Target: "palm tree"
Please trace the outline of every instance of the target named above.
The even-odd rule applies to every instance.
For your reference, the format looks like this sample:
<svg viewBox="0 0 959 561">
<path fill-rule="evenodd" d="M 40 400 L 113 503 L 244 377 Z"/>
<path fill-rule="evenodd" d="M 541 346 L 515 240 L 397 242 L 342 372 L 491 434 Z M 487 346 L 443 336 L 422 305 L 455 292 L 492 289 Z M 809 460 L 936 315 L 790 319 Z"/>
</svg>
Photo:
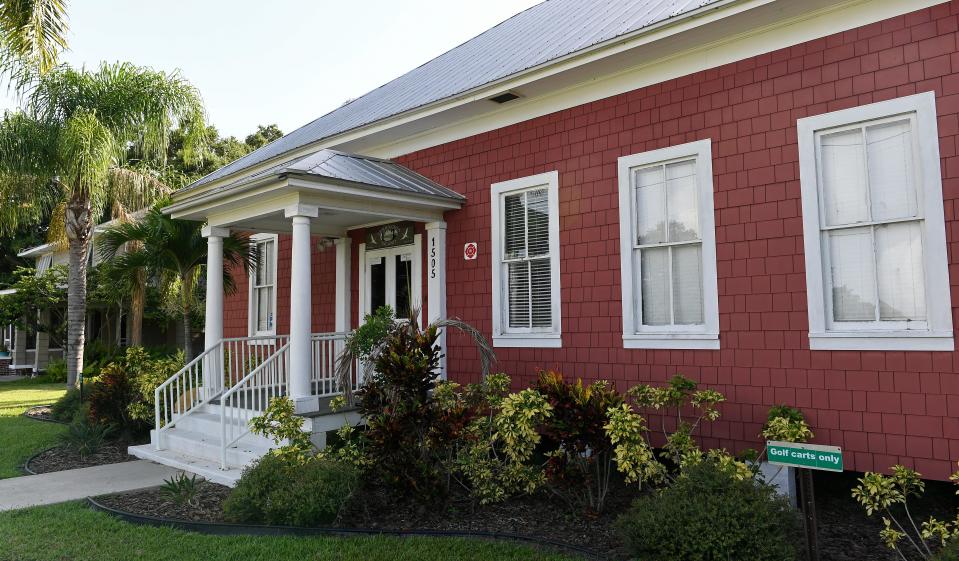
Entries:
<svg viewBox="0 0 959 561">
<path fill-rule="evenodd" d="M 202 223 L 174 219 L 163 213 L 159 204 L 148 211 L 141 220 L 120 223 L 106 229 L 97 236 L 97 247 L 105 259 L 111 259 L 115 268 L 132 272 L 144 271 L 165 285 L 175 287 L 179 298 L 179 307 L 182 317 L 182 330 L 187 362 L 193 358 L 191 349 L 192 333 L 191 315 L 194 309 L 197 285 L 203 266 L 206 262 L 208 245 L 201 232 Z M 246 235 L 232 234 L 223 240 L 223 260 L 234 267 L 224 267 L 224 286 L 228 293 L 236 289 L 231 273 L 232 268 L 252 269 L 255 259 L 249 239 Z"/>
<path fill-rule="evenodd" d="M 199 92 L 177 73 L 169 74 L 125 63 L 102 64 L 97 71 L 58 67 L 37 79 L 25 96 L 23 110 L 5 114 L 0 124 L 0 235 L 39 222 L 51 212 L 51 230 L 62 232 L 69 246 L 67 352 L 68 384 L 75 384 L 83 363 L 87 257 L 93 228 L 103 217 L 123 215 L 123 208 L 143 208 L 168 189 L 152 175 L 144 172 L 144 163 L 164 164 L 171 129 L 184 122 L 189 126 L 184 152 L 196 161 L 202 159 L 204 112 Z"/>
<path fill-rule="evenodd" d="M 56 66 L 59 53 L 66 48 L 66 35 L 68 30 L 65 0 L 1 0 L 0 5 L 0 70 L 6 74 L 18 85 L 23 85 L 34 73 L 45 74 Z"/>
</svg>

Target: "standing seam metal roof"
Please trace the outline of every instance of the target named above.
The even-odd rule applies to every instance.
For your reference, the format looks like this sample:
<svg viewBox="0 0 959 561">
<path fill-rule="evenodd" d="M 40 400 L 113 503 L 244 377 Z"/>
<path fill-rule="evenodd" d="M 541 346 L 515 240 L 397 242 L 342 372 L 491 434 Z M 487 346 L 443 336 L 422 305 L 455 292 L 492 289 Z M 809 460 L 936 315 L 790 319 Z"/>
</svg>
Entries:
<svg viewBox="0 0 959 561">
<path fill-rule="evenodd" d="M 432 60 L 372 91 L 198 180 L 191 187 L 205 184 L 316 141 L 437 101 L 445 99 L 614 38 L 687 13 L 721 0 L 547 0 L 516 15 Z"/>
<path fill-rule="evenodd" d="M 466 200 L 463 196 L 403 166 L 388 160 L 341 152 L 329 149 L 323 149 L 311 154 L 285 161 L 260 172 L 243 177 L 226 185 L 216 188 L 217 192 L 264 177 L 287 175 L 297 175 L 343 181 L 409 193 L 450 199 L 459 201 Z"/>
</svg>

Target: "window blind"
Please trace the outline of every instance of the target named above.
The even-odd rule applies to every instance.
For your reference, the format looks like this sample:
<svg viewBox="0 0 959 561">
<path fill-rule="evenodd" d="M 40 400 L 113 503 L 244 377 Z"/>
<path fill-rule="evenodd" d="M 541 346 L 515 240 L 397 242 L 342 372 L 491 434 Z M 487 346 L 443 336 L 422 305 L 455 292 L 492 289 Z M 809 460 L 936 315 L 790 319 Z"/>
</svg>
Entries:
<svg viewBox="0 0 959 561">
<path fill-rule="evenodd" d="M 545 188 L 540 188 L 504 196 L 504 234 L 503 267 L 507 289 L 505 306 L 509 328 L 518 329 L 552 328 L 552 297 L 549 228 L 548 193 Z"/>
</svg>

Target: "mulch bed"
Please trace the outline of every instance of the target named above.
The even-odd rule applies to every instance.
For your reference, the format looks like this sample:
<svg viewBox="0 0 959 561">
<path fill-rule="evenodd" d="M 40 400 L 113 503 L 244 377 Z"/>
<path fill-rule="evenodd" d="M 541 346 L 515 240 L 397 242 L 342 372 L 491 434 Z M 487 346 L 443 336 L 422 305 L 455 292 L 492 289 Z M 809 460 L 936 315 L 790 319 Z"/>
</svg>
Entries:
<svg viewBox="0 0 959 561">
<path fill-rule="evenodd" d="M 878 534 L 883 527 L 881 515 L 866 516 L 864 509 L 851 497 L 851 491 L 858 483 L 856 479 L 862 475 L 852 472 L 838 474 L 818 472 L 815 481 L 821 561 L 902 561 L 897 553 L 884 547 Z M 955 520 L 959 499 L 956 495 L 956 486 L 946 482 L 927 481 L 925 494 L 920 498 L 910 498 L 909 505 L 916 523 L 920 524 L 930 516 L 947 521 Z M 903 549 L 909 559 L 921 559 L 908 554 L 909 544 L 905 543 Z M 901 521 L 905 521 L 898 511 L 893 511 Z"/>
<path fill-rule="evenodd" d="M 455 492 L 445 507 L 425 506 L 377 488 L 364 489 L 346 507 L 340 516 L 342 527 L 400 530 L 410 528 L 449 531 L 475 531 L 518 534 L 583 547 L 605 557 L 618 559 L 627 557 L 613 528 L 617 515 L 627 509 L 638 493 L 635 488 L 613 483 L 604 510 L 600 515 L 585 515 L 581 512 L 574 512 L 565 502 L 544 491 L 531 496 L 517 498 L 497 504 L 474 507 L 466 497 Z"/>
<path fill-rule="evenodd" d="M 61 421 L 53 418 L 52 413 L 52 405 L 40 405 L 29 408 L 22 414 L 29 418 L 37 420 L 59 423 L 64 423 Z"/>
<path fill-rule="evenodd" d="M 58 446 L 42 452 L 28 461 L 26 466 L 31 472 L 40 474 L 101 465 L 125 462 L 137 459 L 126 452 L 130 443 L 125 441 L 105 443 L 96 453 L 81 459 L 78 453 L 73 450 L 63 446 Z"/>
<path fill-rule="evenodd" d="M 197 481 L 196 506 L 186 505 L 180 505 L 166 497 L 159 488 L 155 488 L 103 496 L 97 498 L 97 502 L 115 509 L 155 517 L 190 521 L 195 522 L 223 522 L 222 504 L 231 491 L 228 487 L 204 481 Z"/>
<path fill-rule="evenodd" d="M 575 514 L 561 501 L 546 492 L 493 505 L 473 507 L 463 495 L 455 493 L 445 506 L 424 506 L 372 486 L 362 489 L 340 515 L 339 527 L 355 529 L 469 531 L 520 534 L 586 548 L 610 559 L 628 559 L 613 528 L 616 516 L 625 510 L 637 495 L 635 490 L 617 484 L 611 491 L 604 514 L 596 516 Z M 815 479 L 821 561 L 898 561 L 899 555 L 883 546 L 878 534 L 882 527 L 880 516 L 869 517 L 850 495 L 859 473 L 817 473 Z M 223 522 L 222 503 L 229 494 L 230 488 L 203 481 L 199 486 L 199 507 L 175 505 L 156 488 L 101 497 L 97 500 L 105 505 L 119 510 L 156 517 L 205 522 Z M 945 520 L 953 520 L 959 504 L 953 484 L 927 481 L 927 490 L 923 498 L 909 503 L 918 522 L 932 515 Z"/>
</svg>

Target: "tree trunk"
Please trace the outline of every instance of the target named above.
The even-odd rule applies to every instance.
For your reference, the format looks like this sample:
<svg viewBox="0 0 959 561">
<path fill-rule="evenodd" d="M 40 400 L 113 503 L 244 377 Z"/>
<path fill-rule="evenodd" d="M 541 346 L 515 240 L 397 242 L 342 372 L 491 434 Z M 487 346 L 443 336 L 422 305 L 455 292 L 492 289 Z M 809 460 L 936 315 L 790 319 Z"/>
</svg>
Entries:
<svg viewBox="0 0 959 561">
<path fill-rule="evenodd" d="M 189 275 L 181 275 L 181 297 L 182 325 L 184 341 L 185 359 L 188 364 L 193 358 L 191 314 L 192 285 Z"/>
<path fill-rule="evenodd" d="M 79 375 L 83 368 L 83 356 L 85 343 L 87 272 L 87 256 L 92 228 L 92 220 L 89 200 L 84 198 L 73 198 L 66 207 L 65 216 L 66 233 L 69 245 L 68 301 L 66 350 L 67 378 L 68 387 L 76 386 Z"/>
<path fill-rule="evenodd" d="M 130 305 L 130 338 L 129 342 L 130 346 L 143 346 L 143 319 L 145 307 L 145 294 L 146 274 L 142 269 L 138 269 L 135 276 Z"/>
</svg>

